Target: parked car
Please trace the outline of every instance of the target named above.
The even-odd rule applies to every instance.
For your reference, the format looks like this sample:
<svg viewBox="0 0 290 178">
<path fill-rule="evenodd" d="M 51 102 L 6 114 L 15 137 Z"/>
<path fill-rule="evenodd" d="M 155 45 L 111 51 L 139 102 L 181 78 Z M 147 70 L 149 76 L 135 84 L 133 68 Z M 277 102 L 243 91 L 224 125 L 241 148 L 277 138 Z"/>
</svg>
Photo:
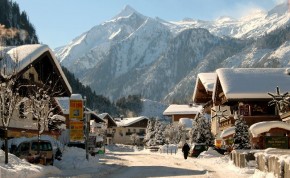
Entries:
<svg viewBox="0 0 290 178">
<path fill-rule="evenodd" d="M 22 159 L 26 159 L 28 162 L 37 164 L 39 163 L 45 165 L 53 165 L 54 159 L 53 148 L 51 142 L 47 140 L 40 140 L 38 144 L 38 140 L 33 140 L 29 141 L 25 141 L 19 144 L 14 153 L 15 153 L 16 156 Z M 38 146 L 39 144 L 39 154 L 38 151 Z"/>
<path fill-rule="evenodd" d="M 193 143 L 190 150 L 189 155 L 189 156 L 194 157 L 198 157 L 201 152 L 208 150 L 208 146 L 206 144 L 202 143 Z"/>
</svg>

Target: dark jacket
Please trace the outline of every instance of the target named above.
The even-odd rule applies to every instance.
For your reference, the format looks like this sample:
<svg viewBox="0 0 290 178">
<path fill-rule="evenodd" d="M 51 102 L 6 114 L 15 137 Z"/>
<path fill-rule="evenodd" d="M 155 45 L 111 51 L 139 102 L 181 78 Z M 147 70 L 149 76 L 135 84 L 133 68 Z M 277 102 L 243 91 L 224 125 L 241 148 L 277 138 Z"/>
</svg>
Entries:
<svg viewBox="0 0 290 178">
<path fill-rule="evenodd" d="M 182 152 L 189 152 L 190 148 L 188 144 L 186 142 L 182 148 Z"/>
</svg>

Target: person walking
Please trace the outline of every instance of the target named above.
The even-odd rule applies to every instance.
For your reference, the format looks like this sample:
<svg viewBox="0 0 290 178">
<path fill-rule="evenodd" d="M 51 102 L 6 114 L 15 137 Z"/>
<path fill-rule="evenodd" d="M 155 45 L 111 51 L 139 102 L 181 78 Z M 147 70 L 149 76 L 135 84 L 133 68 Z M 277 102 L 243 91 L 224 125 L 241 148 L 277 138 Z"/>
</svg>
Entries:
<svg viewBox="0 0 290 178">
<path fill-rule="evenodd" d="M 189 152 L 190 148 L 188 144 L 186 143 L 185 143 L 182 148 L 182 151 L 184 155 L 184 159 L 187 159 Z"/>
</svg>

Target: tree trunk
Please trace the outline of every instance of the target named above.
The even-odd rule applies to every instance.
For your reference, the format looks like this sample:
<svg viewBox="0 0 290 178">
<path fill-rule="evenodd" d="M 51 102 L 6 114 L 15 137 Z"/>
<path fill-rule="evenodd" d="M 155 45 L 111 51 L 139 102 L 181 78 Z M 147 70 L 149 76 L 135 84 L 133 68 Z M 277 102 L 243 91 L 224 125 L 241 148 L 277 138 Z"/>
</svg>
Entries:
<svg viewBox="0 0 290 178">
<path fill-rule="evenodd" d="M 5 164 L 8 164 L 8 130 L 6 127 L 4 131 L 5 133 Z"/>
</svg>

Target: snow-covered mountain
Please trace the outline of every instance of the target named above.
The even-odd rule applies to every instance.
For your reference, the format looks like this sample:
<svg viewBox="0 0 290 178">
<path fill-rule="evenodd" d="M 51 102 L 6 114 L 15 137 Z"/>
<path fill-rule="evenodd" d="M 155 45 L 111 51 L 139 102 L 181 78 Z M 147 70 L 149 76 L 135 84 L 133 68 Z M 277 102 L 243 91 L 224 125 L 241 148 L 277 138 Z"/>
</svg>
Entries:
<svg viewBox="0 0 290 178">
<path fill-rule="evenodd" d="M 84 85 L 88 85 L 98 94 L 102 94 L 112 99 L 116 99 L 131 94 L 140 94 L 145 98 L 158 101 L 175 102 L 190 102 L 194 87 L 196 74 L 200 72 L 209 72 L 221 67 L 281 67 L 289 65 L 290 53 L 289 15 L 287 4 L 282 4 L 267 12 L 258 11 L 240 19 L 234 19 L 227 17 L 222 17 L 214 21 L 204 21 L 188 19 L 178 22 L 170 22 L 157 18 L 147 17 L 139 13 L 132 8 L 127 6 L 117 15 L 110 20 L 94 27 L 76 38 L 66 46 L 55 49 L 56 56 L 64 66 L 74 73 Z"/>
</svg>

